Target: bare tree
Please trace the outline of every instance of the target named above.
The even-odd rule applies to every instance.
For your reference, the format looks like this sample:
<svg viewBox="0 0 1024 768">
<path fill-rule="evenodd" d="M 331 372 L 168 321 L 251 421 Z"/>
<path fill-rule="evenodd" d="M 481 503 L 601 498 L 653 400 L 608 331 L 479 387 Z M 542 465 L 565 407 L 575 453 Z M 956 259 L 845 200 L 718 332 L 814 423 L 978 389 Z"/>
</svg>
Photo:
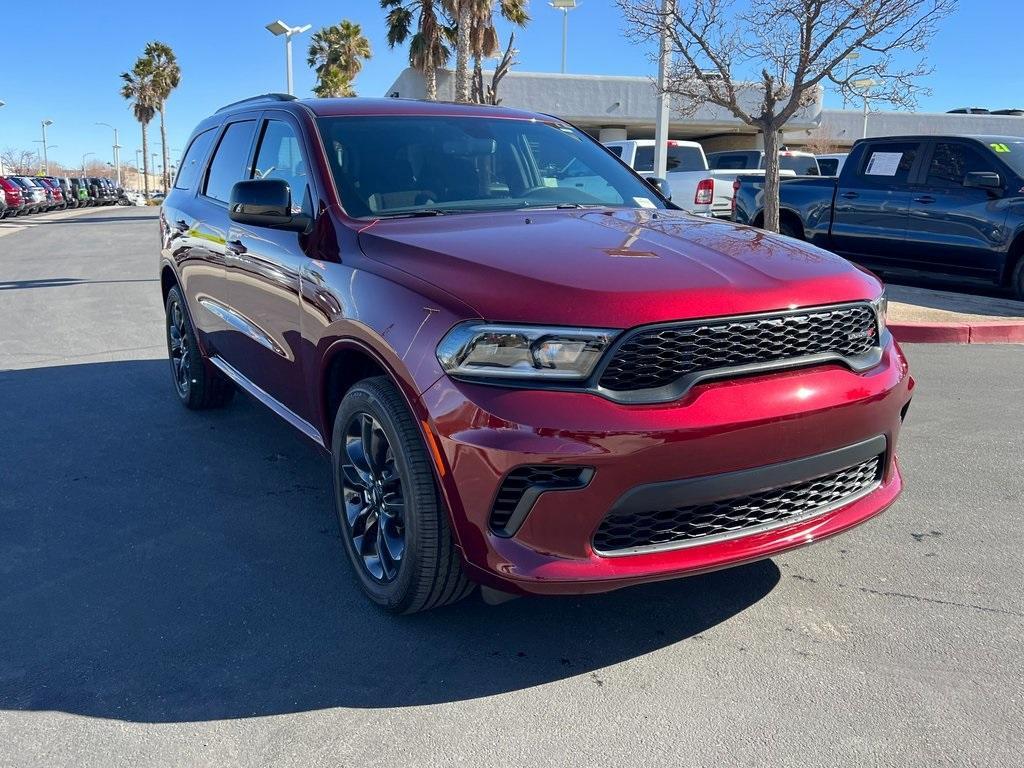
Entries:
<svg viewBox="0 0 1024 768">
<path fill-rule="evenodd" d="M 809 132 L 807 140 L 801 149 L 816 155 L 838 153 L 844 151 L 840 142 L 835 136 L 833 127 L 826 123 L 823 123 L 817 128 Z"/>
<path fill-rule="evenodd" d="M 513 31 L 510 36 L 508 45 L 502 57 L 493 71 L 490 84 L 485 87 L 481 63 L 478 59 L 474 68 L 472 87 L 472 101 L 479 104 L 498 105 L 502 102 L 497 94 L 500 83 L 510 69 L 518 63 L 516 57 L 519 52 L 514 46 L 515 35 Z"/>
<path fill-rule="evenodd" d="M 0 153 L 0 165 L 2 165 L 6 173 L 14 175 L 29 175 L 33 174 L 38 161 L 37 153 L 31 150 L 17 149 L 8 147 Z"/>
<path fill-rule="evenodd" d="M 940 21 L 956 9 L 956 0 L 746 0 L 737 8 L 736 0 L 677 0 L 663 5 L 662 0 L 617 0 L 625 15 L 632 35 L 640 41 L 657 40 L 667 33 L 674 58 L 665 91 L 673 96 L 679 112 L 691 114 L 704 105 L 716 105 L 762 133 L 765 142 L 765 229 L 779 231 L 779 134 L 785 124 L 801 109 L 812 105 L 827 81 L 849 95 L 862 94 L 866 81 L 873 80 L 872 99 L 907 108 L 915 107 L 917 96 L 928 91 L 915 85 L 917 80 L 931 71 L 923 59 L 906 66 L 907 54 L 923 54 Z M 841 66 L 852 52 L 859 52 L 858 66 Z"/>
</svg>

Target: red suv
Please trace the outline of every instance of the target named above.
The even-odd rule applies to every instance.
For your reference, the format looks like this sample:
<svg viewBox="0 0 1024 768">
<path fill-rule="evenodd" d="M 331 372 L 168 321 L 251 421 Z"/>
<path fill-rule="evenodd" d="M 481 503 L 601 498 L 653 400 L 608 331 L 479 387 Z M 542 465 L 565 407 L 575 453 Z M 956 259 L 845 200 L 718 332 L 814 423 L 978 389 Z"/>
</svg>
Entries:
<svg viewBox="0 0 1024 768">
<path fill-rule="evenodd" d="M 874 276 L 815 246 L 761 231 L 684 214 L 590 137 L 558 118 L 500 108 L 388 99 L 302 100 L 272 94 L 230 105 L 198 125 L 161 213 L 161 273 L 171 371 L 177 397 L 190 409 L 222 406 L 241 388 L 330 454 L 343 543 L 365 593 L 393 612 L 412 612 L 456 601 L 479 583 L 490 601 L 512 594 L 589 593 L 717 569 L 763 558 L 848 530 L 890 506 L 902 489 L 894 448 L 914 388 L 905 359 L 886 328 L 883 286 Z"/>
</svg>

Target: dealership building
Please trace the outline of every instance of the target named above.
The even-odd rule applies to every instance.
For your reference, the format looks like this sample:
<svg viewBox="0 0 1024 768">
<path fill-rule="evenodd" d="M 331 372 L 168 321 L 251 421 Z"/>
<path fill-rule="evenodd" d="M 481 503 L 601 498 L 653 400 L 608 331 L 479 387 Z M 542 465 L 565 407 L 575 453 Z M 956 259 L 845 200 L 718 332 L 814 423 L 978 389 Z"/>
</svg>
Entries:
<svg viewBox="0 0 1024 768">
<path fill-rule="evenodd" d="M 555 115 L 571 122 L 603 141 L 631 138 L 653 138 L 656 107 L 653 79 L 645 77 L 509 72 L 499 85 L 501 105 Z M 1024 137 L 1024 116 L 1002 115 L 872 111 L 868 115 L 866 136 L 882 136 L 920 134 L 992 134 Z M 718 106 L 704 105 L 684 116 L 673 109 L 669 127 L 669 138 L 700 141 L 706 151 L 756 148 L 762 145 L 758 132 Z M 792 117 L 784 132 L 784 144 L 795 149 L 814 141 L 830 143 L 840 151 L 864 135 L 864 109 L 824 110 L 820 93 L 818 99 Z M 421 73 L 406 68 L 387 92 L 389 97 L 424 98 L 425 90 Z M 455 98 L 452 72 L 439 72 L 437 93 L 442 101 Z M 740 99 L 752 107 L 760 100 L 759 86 L 752 84 L 741 86 Z M 485 73 L 485 83 L 491 74 Z"/>
</svg>

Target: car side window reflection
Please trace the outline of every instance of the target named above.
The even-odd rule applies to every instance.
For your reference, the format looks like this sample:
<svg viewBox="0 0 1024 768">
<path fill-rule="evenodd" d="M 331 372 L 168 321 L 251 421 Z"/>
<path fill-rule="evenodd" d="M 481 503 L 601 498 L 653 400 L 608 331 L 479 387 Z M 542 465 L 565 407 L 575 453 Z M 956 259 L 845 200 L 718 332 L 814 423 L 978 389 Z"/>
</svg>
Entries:
<svg viewBox="0 0 1024 768">
<path fill-rule="evenodd" d="M 217 147 L 209 168 L 204 194 L 213 199 L 225 202 L 229 200 L 231 189 L 235 183 L 249 177 L 246 165 L 249 159 L 252 140 L 255 130 L 255 121 L 250 120 L 232 123 L 228 126 Z"/>
<path fill-rule="evenodd" d="M 281 179 L 287 182 L 291 190 L 292 200 L 292 212 L 312 215 L 312 206 L 308 183 L 307 166 L 303 157 L 299 140 L 290 124 L 279 120 L 268 120 L 265 125 L 251 179 Z"/>
</svg>

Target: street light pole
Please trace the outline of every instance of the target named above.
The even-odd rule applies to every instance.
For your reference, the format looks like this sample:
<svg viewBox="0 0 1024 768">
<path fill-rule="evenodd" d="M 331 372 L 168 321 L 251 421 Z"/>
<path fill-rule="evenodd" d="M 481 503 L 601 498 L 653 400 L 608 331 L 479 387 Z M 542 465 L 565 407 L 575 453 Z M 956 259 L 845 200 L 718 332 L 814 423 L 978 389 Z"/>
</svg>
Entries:
<svg viewBox="0 0 1024 768">
<path fill-rule="evenodd" d="M 849 80 L 850 72 L 851 62 L 860 58 L 860 54 L 856 52 L 852 52 L 842 59 L 845 63 L 845 76 L 844 81 Z M 845 110 L 847 106 L 847 94 L 845 88 L 843 90 L 843 109 Z"/>
<path fill-rule="evenodd" d="M 42 133 L 42 149 L 43 155 L 42 160 L 43 168 L 42 166 L 43 175 L 48 175 L 47 141 L 46 128 L 53 124 L 53 120 L 45 119 L 41 121 Z"/>
<path fill-rule="evenodd" d="M 663 0 L 662 5 L 663 26 L 660 39 L 658 83 L 658 91 L 656 99 L 655 149 L 654 156 L 654 177 L 665 179 L 667 174 L 668 135 L 670 104 L 670 98 L 667 92 L 668 76 L 672 61 L 669 19 L 674 17 L 675 0 Z"/>
<path fill-rule="evenodd" d="M 862 89 L 863 105 L 863 117 L 862 138 L 867 138 L 869 108 L 868 110 L 869 92 L 872 87 L 878 86 L 884 84 L 873 79 L 858 79 L 849 84 L 856 88 Z"/>
<path fill-rule="evenodd" d="M 266 29 L 276 36 L 284 36 L 286 45 L 286 73 L 287 93 L 294 96 L 292 60 L 292 36 L 303 33 L 310 29 L 312 25 L 297 26 L 293 27 L 280 20 L 275 21 L 266 25 Z"/>
<path fill-rule="evenodd" d="M 95 152 L 90 152 L 83 154 L 81 164 L 82 162 L 82 176 L 85 177 L 86 168 L 85 165 L 85 161 L 88 156 L 95 155 Z"/>
<path fill-rule="evenodd" d="M 561 73 L 565 74 L 567 66 L 567 49 L 568 27 L 568 12 L 576 7 L 578 0 L 552 0 L 548 3 L 552 8 L 562 11 L 563 15 L 562 43 L 561 60 Z"/>
<path fill-rule="evenodd" d="M 122 184 L 121 169 L 119 153 L 120 147 L 118 139 L 118 131 L 116 127 L 104 122 L 97 122 L 96 125 L 106 126 L 112 129 L 114 142 L 113 143 L 113 158 L 116 176 L 117 184 L 119 188 Z"/>
</svg>

